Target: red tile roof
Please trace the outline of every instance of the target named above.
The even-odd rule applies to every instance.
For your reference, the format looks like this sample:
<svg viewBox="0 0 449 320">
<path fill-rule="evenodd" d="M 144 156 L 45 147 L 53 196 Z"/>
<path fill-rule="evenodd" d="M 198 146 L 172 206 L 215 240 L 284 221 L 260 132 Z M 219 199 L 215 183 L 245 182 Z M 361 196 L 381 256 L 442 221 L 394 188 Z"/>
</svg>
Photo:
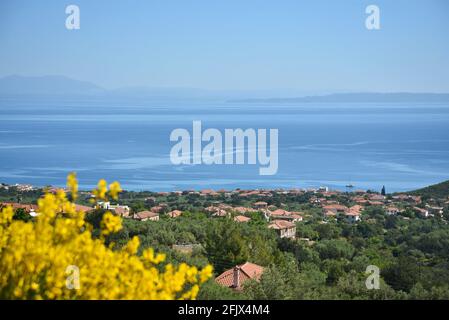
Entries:
<svg viewBox="0 0 449 320">
<path fill-rule="evenodd" d="M 215 281 L 220 284 L 227 287 L 233 287 L 236 289 L 241 289 L 244 282 L 250 279 L 259 280 L 263 272 L 264 268 L 258 265 L 248 262 L 245 263 L 225 271 L 216 278 Z M 238 280 L 239 286 L 237 287 L 234 286 L 234 274 L 238 269 Z"/>
<path fill-rule="evenodd" d="M 275 210 L 270 212 L 270 215 L 273 216 L 285 216 L 290 215 L 290 212 L 283 209 L 277 209 Z"/>
<path fill-rule="evenodd" d="M 159 216 L 159 214 L 154 212 L 148 211 L 142 211 L 135 214 L 135 217 L 140 220 L 142 219 L 146 219 L 154 217 Z"/>
<path fill-rule="evenodd" d="M 346 211 L 349 209 L 346 206 L 338 204 L 330 204 L 332 205 L 327 205 L 322 208 L 326 211 Z"/>
<path fill-rule="evenodd" d="M 75 209 L 77 212 L 81 211 L 88 212 L 94 210 L 94 208 L 87 206 L 75 204 Z"/>
<path fill-rule="evenodd" d="M 268 228 L 277 229 L 286 229 L 296 227 L 296 224 L 289 221 L 283 220 L 274 220 L 269 224 Z"/>
<path fill-rule="evenodd" d="M 28 212 L 32 211 L 36 211 L 38 208 L 38 206 L 33 204 L 22 204 L 11 202 L 2 202 L 4 203 L 0 203 L 0 208 L 8 206 L 10 206 L 15 210 L 19 209 L 19 208 L 23 209 Z"/>
<path fill-rule="evenodd" d="M 239 215 L 234 217 L 234 221 L 239 222 L 247 222 L 251 220 L 250 218 L 245 216 Z"/>
<path fill-rule="evenodd" d="M 183 212 L 179 210 L 174 210 L 172 211 L 167 213 L 167 215 L 171 217 L 171 218 L 175 218 L 181 216 Z"/>
</svg>

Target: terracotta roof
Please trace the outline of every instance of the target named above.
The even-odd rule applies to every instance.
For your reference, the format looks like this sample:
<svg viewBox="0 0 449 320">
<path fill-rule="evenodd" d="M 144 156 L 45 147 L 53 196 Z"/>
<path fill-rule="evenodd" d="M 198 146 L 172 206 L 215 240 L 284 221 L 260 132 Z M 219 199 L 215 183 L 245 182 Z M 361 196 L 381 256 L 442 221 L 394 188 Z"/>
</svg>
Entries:
<svg viewBox="0 0 449 320">
<path fill-rule="evenodd" d="M 334 211 L 332 210 L 342 211 L 346 211 L 349 209 L 345 206 L 340 204 L 329 204 L 331 205 L 327 205 L 322 208 L 325 210 L 330 210 Z"/>
<path fill-rule="evenodd" d="M 291 228 L 296 226 L 295 223 L 289 222 L 291 221 L 281 220 L 274 220 L 269 224 L 268 228 L 275 229 L 286 229 Z"/>
<path fill-rule="evenodd" d="M 303 219 L 302 215 L 296 213 L 292 213 L 290 216 L 291 218 L 302 221 Z"/>
<path fill-rule="evenodd" d="M 241 213 L 254 212 L 256 211 L 254 209 L 238 206 L 240 207 L 236 207 L 232 208 L 233 211 Z"/>
<path fill-rule="evenodd" d="M 239 286 L 235 288 L 240 290 L 244 282 L 250 279 L 259 280 L 263 272 L 264 268 L 258 265 L 248 262 L 245 263 L 225 271 L 214 280 L 221 285 L 228 287 L 234 287 L 234 273 L 236 268 L 239 270 L 238 275 L 239 275 L 238 280 L 239 278 Z"/>
<path fill-rule="evenodd" d="M 19 208 L 23 209 L 28 212 L 32 211 L 36 211 L 38 208 L 38 206 L 33 204 L 22 204 L 11 202 L 2 202 L 4 203 L 0 203 L 0 208 L 8 206 L 10 206 L 15 210 L 19 209 Z"/>
<path fill-rule="evenodd" d="M 385 198 L 385 196 L 377 194 L 373 194 L 369 196 L 369 199 L 372 200 L 384 200 Z"/>
<path fill-rule="evenodd" d="M 221 209 L 217 209 L 217 211 L 216 212 L 212 214 L 212 216 L 217 217 L 223 217 L 228 216 L 228 214 L 225 210 Z"/>
<path fill-rule="evenodd" d="M 345 215 L 352 216 L 356 216 L 360 215 L 362 210 L 363 210 L 363 207 L 359 205 L 355 205 L 351 207 L 350 206 L 349 211 L 346 212 Z"/>
<path fill-rule="evenodd" d="M 126 214 L 130 213 L 129 212 L 129 209 L 124 207 L 119 206 L 119 207 L 114 208 L 114 212 L 121 215 Z"/>
<path fill-rule="evenodd" d="M 290 212 L 287 211 L 283 209 L 277 209 L 269 213 L 273 216 L 285 216 L 290 215 Z"/>
<path fill-rule="evenodd" d="M 204 210 L 208 212 L 217 212 L 215 211 L 219 210 L 219 208 L 215 206 L 208 206 L 210 207 L 206 207 Z"/>
<path fill-rule="evenodd" d="M 178 210 L 174 210 L 172 211 L 167 213 L 167 215 L 171 217 L 171 218 L 175 218 L 180 216 L 182 215 L 182 211 Z"/>
<path fill-rule="evenodd" d="M 150 209 L 152 212 L 157 213 L 161 213 L 163 211 L 164 207 L 160 205 L 159 206 L 155 206 Z"/>
<path fill-rule="evenodd" d="M 75 204 L 75 210 L 77 211 L 81 211 L 88 212 L 94 210 L 94 208 L 87 206 Z"/>
<path fill-rule="evenodd" d="M 158 216 L 159 214 L 154 212 L 148 211 L 142 211 L 135 214 L 135 215 L 137 219 L 145 219 Z"/>
<path fill-rule="evenodd" d="M 214 194 L 215 192 L 214 190 L 210 189 L 206 189 L 199 191 L 203 194 Z"/>
<path fill-rule="evenodd" d="M 329 210 L 324 212 L 325 216 L 336 216 L 336 213 L 333 211 Z"/>
<path fill-rule="evenodd" d="M 251 220 L 250 218 L 245 216 L 239 215 L 234 217 L 234 221 L 239 222 L 247 222 Z"/>
</svg>

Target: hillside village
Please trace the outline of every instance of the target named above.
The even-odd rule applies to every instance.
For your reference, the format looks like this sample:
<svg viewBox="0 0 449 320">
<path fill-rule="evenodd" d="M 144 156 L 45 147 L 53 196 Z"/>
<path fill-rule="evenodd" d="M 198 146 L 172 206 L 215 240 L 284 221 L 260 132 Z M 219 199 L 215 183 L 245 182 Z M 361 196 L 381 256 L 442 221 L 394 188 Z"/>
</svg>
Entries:
<svg viewBox="0 0 449 320">
<path fill-rule="evenodd" d="M 190 218 L 194 222 L 200 214 L 204 222 L 210 220 L 215 227 L 220 221 L 224 224 L 256 226 L 260 233 L 268 232 L 270 239 L 278 239 L 277 249 L 294 245 L 311 248 L 327 240 L 319 232 L 310 232 L 311 225 L 316 230 L 326 230 L 321 225 L 337 226 L 345 230 L 351 226 L 377 224 L 379 215 L 386 221 L 395 221 L 437 220 L 439 224 L 446 225 L 448 217 L 449 197 L 431 197 L 427 194 L 422 196 L 415 192 L 392 194 L 361 190 L 346 192 L 321 187 L 316 189 L 266 190 L 215 190 L 160 192 L 139 192 L 123 191 L 118 202 L 100 202 L 95 209 L 89 201 L 93 196 L 91 192 L 86 191 L 80 192 L 81 198 L 76 208 L 93 216 L 99 212 L 110 211 L 124 218 L 134 228 L 138 228 L 138 223 L 151 224 L 151 228 L 156 228 L 165 221 L 175 227 L 178 220 L 180 225 Z M 215 256 L 210 257 L 206 241 L 198 241 L 198 237 L 184 236 L 177 238 L 176 233 L 170 242 L 169 250 L 181 260 L 194 256 L 196 251 L 202 251 L 201 257 L 209 257 L 217 272 L 215 282 L 221 286 L 228 287 L 237 292 L 243 291 L 244 283 L 260 282 L 262 275 L 269 264 L 259 265 L 264 259 L 250 259 L 252 255 L 247 253 L 244 260 L 235 256 L 225 261 Z M 28 185 L 9 185 L 1 184 L 0 189 L 0 207 L 11 205 L 17 211 L 31 219 L 39 215 L 37 200 L 45 190 Z M 45 188 L 48 192 L 56 192 L 56 188 Z M 337 242 L 342 238 L 336 235 Z"/>
<path fill-rule="evenodd" d="M 267 221 L 268 228 L 282 230 L 295 227 L 297 222 L 305 221 L 313 213 L 322 212 L 322 224 L 334 219 L 343 220 L 349 223 L 357 223 L 363 219 L 363 213 L 365 209 L 375 207 L 380 208 L 388 215 L 398 216 L 404 219 L 409 219 L 414 215 L 424 218 L 438 217 L 444 219 L 443 214 L 445 207 L 449 206 L 449 197 L 443 198 L 432 198 L 426 197 L 425 201 L 421 196 L 404 193 L 389 195 L 383 195 L 377 192 L 358 190 L 351 192 L 345 192 L 334 190 L 330 191 L 326 186 L 316 189 L 266 190 L 235 190 L 231 191 L 221 190 L 182 191 L 150 193 L 150 197 L 141 197 L 149 192 L 125 192 L 121 203 L 99 202 L 99 208 L 113 212 L 122 217 L 142 221 L 159 221 L 161 216 L 176 218 L 182 216 L 186 203 L 189 210 L 195 209 L 207 213 L 210 218 L 225 218 L 232 219 L 237 222 L 247 222 L 251 220 L 249 214 L 258 213 Z M 17 209 L 21 208 L 32 216 L 38 215 L 36 201 L 29 203 L 18 202 L 12 197 L 2 196 L 1 206 L 10 205 Z M 30 193 L 43 194 L 44 189 L 20 184 L 9 186 L 1 183 L 0 188 L 3 194 L 13 193 L 22 194 Z M 84 204 L 78 204 L 77 209 L 87 212 L 96 209 L 88 205 L 88 200 L 94 196 L 89 192 L 82 192 L 84 199 Z M 295 232 L 284 233 L 279 231 L 279 237 L 295 238 Z M 200 206 L 193 205 L 191 199 L 196 199 Z M 56 192 L 57 188 L 47 188 L 51 192 Z M 279 202 L 286 199 L 285 203 Z M 290 203 L 291 198 L 294 202 Z"/>
</svg>

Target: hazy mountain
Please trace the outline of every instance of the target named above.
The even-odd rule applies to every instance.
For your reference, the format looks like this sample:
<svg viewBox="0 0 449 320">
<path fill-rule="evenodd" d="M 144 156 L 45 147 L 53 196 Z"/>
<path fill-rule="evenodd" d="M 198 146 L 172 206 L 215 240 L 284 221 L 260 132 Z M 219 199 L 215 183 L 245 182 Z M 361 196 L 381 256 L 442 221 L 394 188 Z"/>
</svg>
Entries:
<svg viewBox="0 0 449 320">
<path fill-rule="evenodd" d="M 62 76 L 51 76 L 29 77 L 14 75 L 0 78 L 0 94 L 5 95 L 45 95 L 88 94 L 94 94 L 104 92 L 104 89 L 92 83 L 85 81 L 81 81 Z"/>
<path fill-rule="evenodd" d="M 60 99 L 61 94 L 66 98 L 78 99 L 81 95 L 106 101 L 111 99 L 145 101 L 160 100 L 187 101 L 185 100 L 197 101 L 201 100 L 208 101 L 213 100 L 226 101 L 230 103 L 314 103 L 365 102 L 407 102 L 411 103 L 418 102 L 449 102 L 449 94 L 425 93 L 338 93 L 323 95 L 304 95 L 299 90 L 210 90 L 194 88 L 176 87 L 125 87 L 111 90 L 107 90 L 91 82 L 75 80 L 64 76 L 48 76 L 32 77 L 14 75 L 0 78 L 0 95 L 12 95 L 22 97 L 38 97 Z M 278 98 L 267 98 L 273 96 L 281 96 Z"/>
<path fill-rule="evenodd" d="M 449 94 L 431 93 L 339 93 L 337 94 L 333 94 L 317 96 L 310 96 L 291 98 L 246 99 L 230 100 L 227 102 L 234 103 L 336 103 L 343 102 L 348 103 L 355 102 L 366 103 L 375 102 L 379 103 L 386 102 L 409 102 L 413 103 L 420 102 L 449 102 Z"/>
<path fill-rule="evenodd" d="M 19 96 L 25 98 L 32 96 L 33 99 L 41 97 L 46 99 L 51 98 L 59 99 L 62 94 L 66 98 L 78 98 L 83 95 L 88 95 L 92 98 L 97 98 L 101 100 L 108 99 L 167 100 L 181 100 L 185 99 L 196 100 L 200 100 L 217 99 L 223 101 L 230 99 L 241 99 L 250 96 L 256 98 L 267 98 L 277 94 L 286 97 L 295 97 L 304 93 L 297 90 L 212 90 L 196 88 L 180 87 L 155 87 L 141 86 L 123 87 L 115 89 L 105 89 L 91 82 L 75 80 L 64 76 L 50 76 L 32 77 L 12 75 L 0 79 L 0 95 L 10 95 Z"/>
</svg>

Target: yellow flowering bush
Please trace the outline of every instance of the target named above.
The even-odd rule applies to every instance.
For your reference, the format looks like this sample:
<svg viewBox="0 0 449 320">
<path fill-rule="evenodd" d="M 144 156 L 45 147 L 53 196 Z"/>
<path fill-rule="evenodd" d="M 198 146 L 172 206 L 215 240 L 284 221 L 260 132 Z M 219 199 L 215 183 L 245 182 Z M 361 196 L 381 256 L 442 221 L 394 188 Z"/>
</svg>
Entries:
<svg viewBox="0 0 449 320">
<path fill-rule="evenodd" d="M 11 207 L 3 208 L 0 214 L 0 299 L 195 299 L 199 290 L 199 286 L 211 277 L 213 268 L 209 265 L 201 270 L 183 263 L 176 267 L 171 264 L 164 264 L 165 254 L 156 254 L 152 248 L 144 249 L 141 256 L 136 255 L 140 244 L 138 237 L 133 237 L 121 250 L 113 250 L 112 245 L 105 246 L 104 237 L 122 229 L 121 218 L 109 212 L 105 213 L 101 222 L 101 238 L 94 238 L 91 233 L 92 227 L 84 221 L 85 213 L 76 211 L 74 203 L 68 200 L 66 192 L 62 189 L 54 193 L 46 193 L 38 202 L 38 216 L 32 221 L 27 222 L 12 219 L 14 213 Z M 121 189 L 117 182 L 112 183 L 108 189 L 106 181 L 101 180 L 93 193 L 97 200 L 106 200 L 108 196 L 116 199 Z M 78 185 L 75 174 L 70 174 L 66 183 L 72 200 L 77 198 Z"/>
</svg>

